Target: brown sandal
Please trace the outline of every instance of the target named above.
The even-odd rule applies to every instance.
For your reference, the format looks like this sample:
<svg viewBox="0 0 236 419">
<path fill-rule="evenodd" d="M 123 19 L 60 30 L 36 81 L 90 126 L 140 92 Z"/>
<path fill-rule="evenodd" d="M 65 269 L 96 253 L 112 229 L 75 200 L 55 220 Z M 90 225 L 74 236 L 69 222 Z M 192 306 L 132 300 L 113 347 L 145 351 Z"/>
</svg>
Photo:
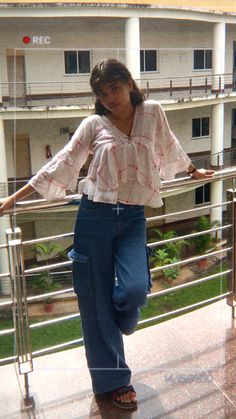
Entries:
<svg viewBox="0 0 236 419">
<path fill-rule="evenodd" d="M 124 386 L 117 389 L 112 392 L 111 395 L 112 400 L 113 404 L 120 408 L 125 409 L 136 409 L 137 407 L 137 401 L 133 402 L 134 401 L 127 402 L 123 402 L 119 400 L 118 401 L 118 397 L 128 393 L 136 393 L 132 385 L 128 385 L 130 386 Z"/>
</svg>

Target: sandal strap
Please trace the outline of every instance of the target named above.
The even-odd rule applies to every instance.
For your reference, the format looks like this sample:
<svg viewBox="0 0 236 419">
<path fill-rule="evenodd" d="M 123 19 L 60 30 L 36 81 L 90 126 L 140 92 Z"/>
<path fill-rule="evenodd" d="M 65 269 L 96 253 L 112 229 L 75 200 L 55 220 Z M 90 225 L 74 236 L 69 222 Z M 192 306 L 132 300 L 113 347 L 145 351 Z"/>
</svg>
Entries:
<svg viewBox="0 0 236 419">
<path fill-rule="evenodd" d="M 129 386 L 123 386 L 117 389 L 112 392 L 112 398 L 113 398 L 117 399 L 116 398 L 125 394 L 130 393 L 132 392 L 136 394 L 136 393 L 132 385 L 127 385 Z"/>
</svg>

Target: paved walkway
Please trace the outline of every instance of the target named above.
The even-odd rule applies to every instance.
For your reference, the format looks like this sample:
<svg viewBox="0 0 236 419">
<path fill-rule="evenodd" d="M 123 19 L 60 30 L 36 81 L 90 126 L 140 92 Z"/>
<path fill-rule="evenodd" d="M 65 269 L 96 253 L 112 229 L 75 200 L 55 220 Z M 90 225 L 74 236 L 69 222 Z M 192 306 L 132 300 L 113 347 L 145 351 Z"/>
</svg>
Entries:
<svg viewBox="0 0 236 419">
<path fill-rule="evenodd" d="M 21 409 L 21 400 L 23 388 L 23 377 L 17 378 L 13 365 L 0 367 L 0 418 L 13 419 L 17 418 L 58 419 L 83 419 L 87 418 L 98 419 L 155 419 L 159 418 L 174 419 L 204 419 L 236 418 L 236 333 L 235 322 L 231 318 L 231 310 L 224 300 L 211 305 L 157 325 L 138 331 L 130 337 L 125 337 L 127 360 L 133 371 L 133 383 L 137 391 L 139 403 L 137 412 L 124 412 L 113 406 L 109 400 L 104 400 L 97 404 L 91 391 L 90 379 L 86 366 L 83 347 L 41 357 L 34 360 L 34 372 L 29 375 L 31 393 L 35 401 L 35 410 L 26 412 Z"/>
</svg>

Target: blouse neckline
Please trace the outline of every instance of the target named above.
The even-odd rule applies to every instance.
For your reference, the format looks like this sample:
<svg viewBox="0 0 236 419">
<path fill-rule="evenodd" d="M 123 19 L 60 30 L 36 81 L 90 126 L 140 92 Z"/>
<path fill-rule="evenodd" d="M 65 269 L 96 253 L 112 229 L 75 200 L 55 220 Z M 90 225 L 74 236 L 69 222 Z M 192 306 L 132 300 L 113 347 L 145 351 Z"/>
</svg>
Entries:
<svg viewBox="0 0 236 419">
<path fill-rule="evenodd" d="M 101 118 L 110 126 L 121 135 L 127 139 L 128 139 L 132 138 L 136 121 L 137 109 L 138 104 L 135 108 L 133 122 L 131 130 L 130 135 L 128 135 L 126 134 L 117 127 L 116 126 L 115 124 L 111 122 L 109 118 L 105 115 L 101 115 Z"/>
</svg>

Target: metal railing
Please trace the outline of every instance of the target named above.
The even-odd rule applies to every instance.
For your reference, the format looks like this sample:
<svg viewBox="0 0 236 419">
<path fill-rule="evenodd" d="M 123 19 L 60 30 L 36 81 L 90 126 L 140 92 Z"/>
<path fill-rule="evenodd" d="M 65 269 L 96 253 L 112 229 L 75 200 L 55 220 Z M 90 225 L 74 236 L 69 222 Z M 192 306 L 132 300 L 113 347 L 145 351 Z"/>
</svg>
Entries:
<svg viewBox="0 0 236 419">
<path fill-rule="evenodd" d="M 222 152 L 211 154 L 208 152 L 204 152 L 199 154 L 195 153 L 191 155 L 189 152 L 189 154 L 193 163 L 199 168 L 207 168 L 211 167 L 214 169 L 225 168 L 231 168 L 232 166 L 236 166 L 236 148 L 232 148 L 228 149 L 224 149 Z M 14 192 L 18 190 L 22 187 L 29 181 L 30 177 L 26 178 L 14 179 L 9 179 L 7 183 L 4 182 L 0 182 L 0 196 L 5 196 L 13 194 Z M 32 195 L 35 200 L 40 198 L 39 194 L 36 192 Z M 85 177 L 79 177 L 78 182 L 84 178 Z"/>
<path fill-rule="evenodd" d="M 89 83 L 89 78 L 86 80 L 77 76 L 77 80 L 56 82 L 58 81 L 16 82 L 4 82 L 0 83 L 0 89 L 2 96 L 2 105 L 7 108 L 15 105 L 31 107 L 38 106 L 46 106 L 44 107 L 69 105 L 90 106 L 94 104 L 94 96 L 91 91 Z M 137 82 L 147 98 L 162 100 L 171 98 L 176 99 L 180 99 L 196 97 L 204 97 L 219 93 L 231 93 L 235 88 L 235 73 L 214 74 L 210 71 L 200 75 L 190 75 L 171 77 L 163 77 L 159 74 L 154 74 L 150 77 L 142 76 Z"/>
<path fill-rule="evenodd" d="M 154 249 L 168 243 L 178 242 L 180 240 L 192 239 L 197 236 L 209 234 L 217 234 L 222 235 L 227 231 L 227 243 L 205 254 L 187 257 L 167 264 L 151 267 L 151 275 L 162 272 L 167 269 L 186 266 L 197 262 L 203 259 L 226 258 L 229 266 L 218 272 L 183 283 L 149 294 L 147 298 L 152 299 L 204 283 L 227 276 L 228 280 L 227 290 L 205 300 L 142 320 L 138 323 L 142 325 L 151 323 L 173 315 L 177 315 L 213 302 L 226 298 L 228 303 L 232 308 L 232 316 L 235 316 L 236 278 L 235 270 L 236 260 L 236 244 L 235 240 L 236 230 L 235 218 L 236 212 L 236 201 L 234 183 L 236 176 L 236 167 L 217 171 L 214 178 L 209 180 L 194 180 L 187 177 L 164 182 L 161 191 L 163 195 L 174 190 L 178 193 L 184 189 L 186 191 L 205 184 L 207 182 L 212 182 L 232 180 L 233 184 L 232 190 L 228 191 L 227 200 L 214 205 L 205 205 L 191 209 L 147 218 L 147 224 L 175 218 L 179 216 L 197 217 L 202 210 L 210 211 L 218 207 L 226 209 L 227 215 L 227 222 L 219 226 L 192 233 L 181 235 L 165 240 L 161 240 L 148 243 L 149 248 Z M 28 304 L 42 300 L 46 297 L 56 297 L 73 292 L 72 287 L 33 296 L 27 296 L 27 278 L 31 275 L 39 274 L 40 272 L 66 268 L 70 270 L 71 261 L 65 261 L 58 263 L 53 263 L 26 269 L 24 265 L 24 248 L 40 243 L 44 243 L 53 240 L 59 240 L 65 237 L 74 237 L 72 232 L 60 235 L 45 237 L 38 239 L 23 241 L 20 229 L 16 226 L 6 231 L 6 245 L 1 245 L 0 250 L 8 248 L 9 272 L 0 274 L 0 279 L 4 277 L 10 278 L 11 286 L 11 297 L 6 301 L 0 301 L 0 309 L 8 307 L 13 309 L 14 327 L 4 330 L 0 330 L 0 337 L 15 334 L 16 340 L 16 355 L 0 360 L 0 365 L 11 362 L 18 361 L 19 373 L 24 375 L 25 389 L 25 403 L 29 405 L 32 401 L 29 392 L 28 374 L 33 371 L 33 357 L 75 346 L 83 342 L 82 338 L 72 340 L 38 350 L 32 351 L 30 334 L 33 329 L 39 328 L 81 317 L 79 313 L 64 315 L 56 318 L 33 323 L 29 323 Z M 76 201 L 77 206 L 79 195 L 72 195 L 63 200 L 59 200 L 49 203 L 44 200 L 30 201 L 17 204 L 15 209 L 9 212 L 12 218 L 15 214 L 29 213 L 45 209 L 64 207 Z"/>
</svg>

